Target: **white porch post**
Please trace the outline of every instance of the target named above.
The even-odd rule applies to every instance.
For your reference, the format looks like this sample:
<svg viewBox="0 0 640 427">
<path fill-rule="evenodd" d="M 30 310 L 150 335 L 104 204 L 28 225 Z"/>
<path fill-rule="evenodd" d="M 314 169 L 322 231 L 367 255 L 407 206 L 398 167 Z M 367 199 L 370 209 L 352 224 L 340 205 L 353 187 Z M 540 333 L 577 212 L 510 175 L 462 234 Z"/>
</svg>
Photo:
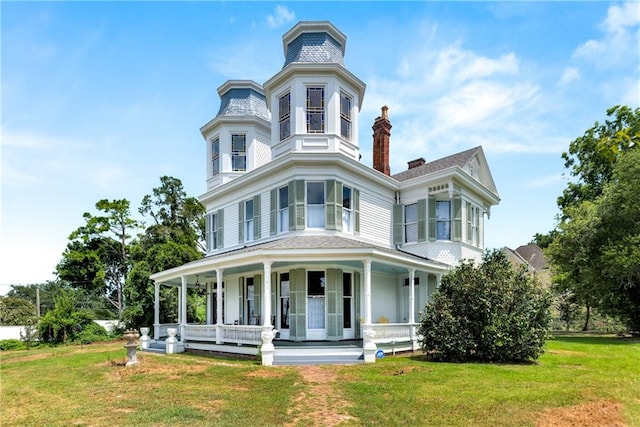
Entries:
<svg viewBox="0 0 640 427">
<path fill-rule="evenodd" d="M 182 283 L 180 297 L 180 305 L 181 309 L 180 314 L 180 340 L 184 342 L 184 328 L 187 323 L 187 276 L 181 276 L 181 281 Z"/>
<path fill-rule="evenodd" d="M 275 351 L 273 343 L 273 328 L 271 324 L 271 261 L 263 263 L 264 267 L 263 280 L 264 286 L 262 295 L 263 317 L 264 317 L 261 334 L 262 344 L 261 349 L 262 361 L 262 365 L 273 365 L 274 353 Z"/>
<path fill-rule="evenodd" d="M 410 337 L 412 344 L 412 350 L 416 350 L 417 341 L 416 340 L 415 314 L 415 287 L 414 283 L 415 279 L 415 269 L 409 269 L 409 315 L 410 333 Z"/>
<path fill-rule="evenodd" d="M 223 332 L 222 328 L 223 324 L 223 270 L 221 269 L 216 269 L 217 290 L 216 307 L 217 314 L 216 323 L 216 344 L 222 344 L 222 336 Z"/>
<path fill-rule="evenodd" d="M 159 287 L 160 289 L 160 285 L 158 282 L 154 282 L 154 336 L 154 340 L 158 340 L 160 337 L 160 295 L 159 297 L 160 292 Z"/>
<path fill-rule="evenodd" d="M 372 263 L 371 259 L 363 259 L 364 293 L 364 302 L 365 322 L 363 330 L 363 341 L 364 359 L 365 363 L 375 363 L 375 361 L 377 346 L 374 340 L 375 338 L 375 331 L 372 326 L 371 292 L 371 267 Z"/>
<path fill-rule="evenodd" d="M 207 282 L 206 285 L 206 324 L 209 325 L 213 324 L 213 315 L 211 307 L 212 301 L 212 289 L 213 287 L 211 282 Z"/>
</svg>

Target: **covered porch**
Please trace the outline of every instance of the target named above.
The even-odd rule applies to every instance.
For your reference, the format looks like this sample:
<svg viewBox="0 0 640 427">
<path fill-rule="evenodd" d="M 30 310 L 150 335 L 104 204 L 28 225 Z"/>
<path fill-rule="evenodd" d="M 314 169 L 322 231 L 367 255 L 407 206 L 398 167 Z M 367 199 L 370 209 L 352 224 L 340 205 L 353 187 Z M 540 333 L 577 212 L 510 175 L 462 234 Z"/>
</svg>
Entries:
<svg viewBox="0 0 640 427">
<path fill-rule="evenodd" d="M 426 301 L 438 286 L 441 276 L 448 269 L 447 265 L 390 249 L 374 247 L 346 239 L 333 237 L 331 249 L 309 247 L 310 243 L 320 247 L 317 237 L 311 241 L 298 237 L 213 256 L 151 276 L 155 283 L 155 303 L 153 336 L 156 341 L 167 341 L 166 352 L 198 350 L 259 356 L 264 365 L 279 364 L 278 358 L 293 346 L 310 349 L 304 352 L 310 363 L 325 350 L 343 341 L 359 346 L 362 361 L 374 363 L 378 349 L 390 352 L 418 349 L 417 321 Z M 176 322 L 161 322 L 160 297 L 161 286 L 176 289 L 178 305 Z M 196 292 L 204 302 L 206 314 L 204 321 L 187 320 L 189 295 Z"/>
</svg>

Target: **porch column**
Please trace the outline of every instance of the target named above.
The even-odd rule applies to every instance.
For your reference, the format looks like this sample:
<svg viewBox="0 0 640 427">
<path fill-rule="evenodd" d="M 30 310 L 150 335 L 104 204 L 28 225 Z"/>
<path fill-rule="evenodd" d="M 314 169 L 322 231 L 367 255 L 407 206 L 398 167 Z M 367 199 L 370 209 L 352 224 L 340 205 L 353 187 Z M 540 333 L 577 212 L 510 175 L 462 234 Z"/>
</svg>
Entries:
<svg viewBox="0 0 640 427">
<path fill-rule="evenodd" d="M 371 266 L 372 262 L 369 258 L 363 261 L 364 269 L 364 303 L 365 325 L 372 325 L 371 299 Z"/>
<path fill-rule="evenodd" d="M 180 314 L 180 331 L 181 341 L 184 341 L 184 327 L 187 323 L 187 276 L 181 276 L 181 281 L 182 283 L 180 295 L 180 305 L 181 309 Z"/>
<path fill-rule="evenodd" d="M 223 270 L 221 269 L 216 269 L 217 290 L 216 307 L 217 314 L 216 323 L 216 344 L 222 344 L 223 333 L 222 329 L 223 323 Z"/>
<path fill-rule="evenodd" d="M 263 311 L 262 316 L 264 317 L 261 334 L 262 344 L 261 349 L 262 361 L 262 365 L 273 365 L 274 353 L 275 351 L 273 343 L 273 327 L 271 324 L 271 261 L 262 263 L 264 267 L 263 280 L 264 286 L 262 296 L 262 303 Z"/>
<path fill-rule="evenodd" d="M 415 269 L 409 269 L 409 315 L 410 335 L 410 339 L 412 343 L 412 350 L 415 351 L 417 347 L 415 320 L 415 287 L 414 283 L 415 279 Z"/>
<path fill-rule="evenodd" d="M 414 287 L 415 275 L 415 269 L 410 269 L 409 272 L 409 323 L 411 324 L 415 323 L 415 291 Z"/>
<path fill-rule="evenodd" d="M 160 293 L 159 289 L 160 285 L 158 282 L 154 282 L 154 336 L 154 340 L 158 340 L 160 337 L 160 312 L 159 314 L 160 306 Z"/>
<path fill-rule="evenodd" d="M 212 282 L 206 282 L 206 309 L 206 324 L 209 325 L 213 324 L 213 315 L 211 307 L 212 301 Z"/>
<path fill-rule="evenodd" d="M 363 341 L 364 359 L 365 363 L 375 363 L 375 360 L 377 348 L 375 341 L 375 331 L 372 325 L 371 294 L 371 267 L 372 263 L 371 259 L 363 259 L 364 297 L 364 315 L 365 321 L 363 327 Z"/>
</svg>

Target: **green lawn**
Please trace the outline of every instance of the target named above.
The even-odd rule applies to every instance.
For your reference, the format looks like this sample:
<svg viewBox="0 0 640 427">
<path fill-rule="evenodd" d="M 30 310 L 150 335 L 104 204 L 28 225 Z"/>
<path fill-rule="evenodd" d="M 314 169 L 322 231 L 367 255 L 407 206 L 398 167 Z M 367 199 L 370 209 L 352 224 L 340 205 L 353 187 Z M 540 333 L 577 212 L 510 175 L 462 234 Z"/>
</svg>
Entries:
<svg viewBox="0 0 640 427">
<path fill-rule="evenodd" d="M 74 425 L 111 426 L 116 425 L 193 426 L 208 425 L 253 426 L 286 424 L 301 406 L 312 409 L 319 402 L 316 390 L 304 381 L 297 367 L 262 367 L 255 362 L 211 358 L 185 354 L 165 356 L 139 353 L 140 366 L 127 368 L 123 366 L 126 353 L 122 342 L 106 344 L 0 352 L 1 425 Z M 426 362 L 415 356 L 386 357 L 371 365 L 322 367 L 336 377 L 329 387 L 329 402 L 338 398 L 350 401 L 339 410 L 350 416 L 341 425 L 391 426 L 400 425 L 487 425 L 534 426 L 556 407 L 575 408 L 595 402 L 617 405 L 620 420 L 630 426 L 640 426 L 640 341 L 603 336 L 563 336 L 547 341 L 547 352 L 534 364 L 455 364 Z M 293 424 L 308 425 L 304 420 Z M 329 425 L 318 420 L 318 425 Z"/>
</svg>

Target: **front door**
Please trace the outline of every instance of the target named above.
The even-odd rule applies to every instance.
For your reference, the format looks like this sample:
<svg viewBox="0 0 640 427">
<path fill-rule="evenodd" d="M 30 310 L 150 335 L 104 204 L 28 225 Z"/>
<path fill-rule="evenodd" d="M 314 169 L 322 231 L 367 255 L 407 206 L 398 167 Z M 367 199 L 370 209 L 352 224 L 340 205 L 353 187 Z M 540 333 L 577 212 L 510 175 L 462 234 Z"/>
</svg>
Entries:
<svg viewBox="0 0 640 427">
<path fill-rule="evenodd" d="M 326 339 L 326 322 L 325 273 L 324 271 L 307 271 L 307 339 L 312 340 L 322 340 Z"/>
</svg>

